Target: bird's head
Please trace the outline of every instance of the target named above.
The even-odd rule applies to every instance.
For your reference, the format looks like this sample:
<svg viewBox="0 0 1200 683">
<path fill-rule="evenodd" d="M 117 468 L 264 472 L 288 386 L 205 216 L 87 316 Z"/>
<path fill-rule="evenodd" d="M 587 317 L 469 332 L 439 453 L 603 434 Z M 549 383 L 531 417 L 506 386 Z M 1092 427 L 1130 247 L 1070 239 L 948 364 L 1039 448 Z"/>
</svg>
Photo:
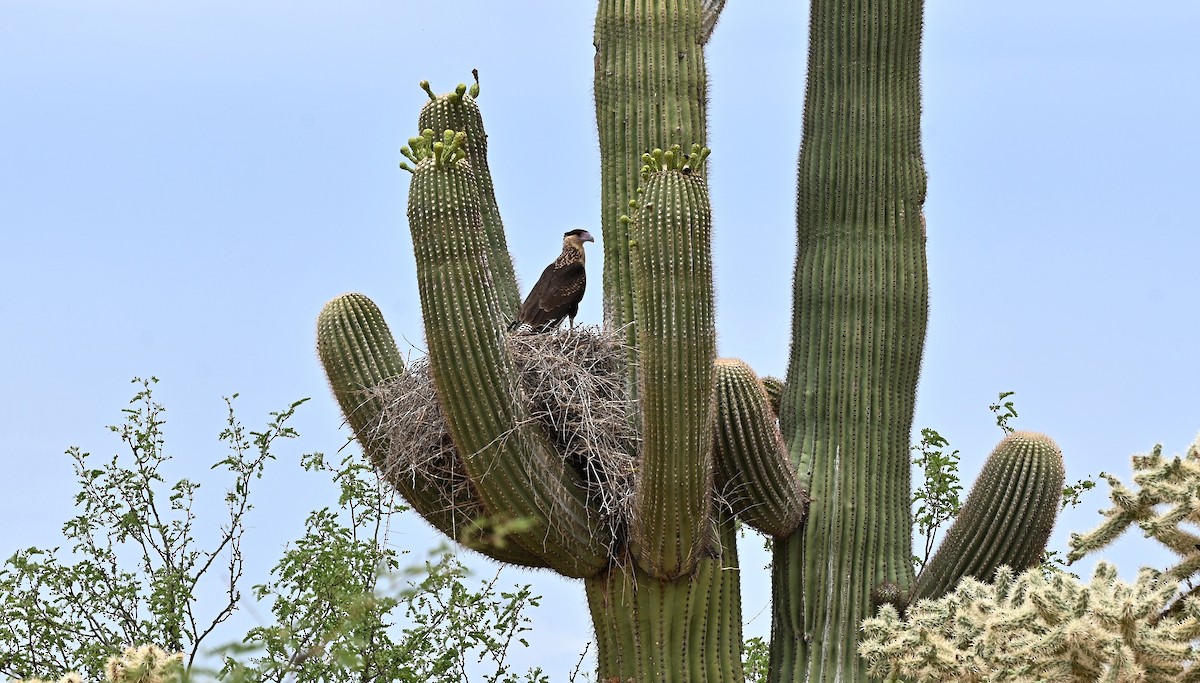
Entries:
<svg viewBox="0 0 1200 683">
<path fill-rule="evenodd" d="M 582 251 L 583 242 L 594 242 L 594 239 L 588 231 L 583 229 L 574 229 L 564 233 L 564 246 L 569 246 Z"/>
</svg>

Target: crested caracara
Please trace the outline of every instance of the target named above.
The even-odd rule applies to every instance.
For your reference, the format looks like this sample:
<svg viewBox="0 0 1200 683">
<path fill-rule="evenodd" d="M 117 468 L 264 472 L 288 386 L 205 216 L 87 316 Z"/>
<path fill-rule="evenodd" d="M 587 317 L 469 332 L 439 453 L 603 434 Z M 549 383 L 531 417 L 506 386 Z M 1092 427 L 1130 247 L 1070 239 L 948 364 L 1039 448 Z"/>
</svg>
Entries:
<svg viewBox="0 0 1200 683">
<path fill-rule="evenodd" d="M 564 233 L 562 252 L 554 262 L 547 266 L 523 303 L 515 321 L 508 328 L 522 334 L 550 332 L 559 326 L 564 317 L 569 317 L 571 329 L 586 287 L 584 242 L 595 242 L 588 230 L 576 229 Z"/>
</svg>

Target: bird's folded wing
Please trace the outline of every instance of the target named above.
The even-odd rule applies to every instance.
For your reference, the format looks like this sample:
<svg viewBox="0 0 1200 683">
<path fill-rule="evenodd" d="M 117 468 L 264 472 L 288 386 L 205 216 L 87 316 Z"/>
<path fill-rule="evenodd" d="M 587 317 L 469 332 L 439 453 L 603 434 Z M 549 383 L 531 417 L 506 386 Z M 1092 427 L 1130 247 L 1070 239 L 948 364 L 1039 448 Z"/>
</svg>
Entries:
<svg viewBox="0 0 1200 683">
<path fill-rule="evenodd" d="M 567 314 L 569 308 L 581 300 L 586 284 L 585 266 L 580 263 L 570 263 L 561 268 L 545 274 L 531 294 L 538 294 L 537 306 L 551 318 L 560 318 Z"/>
</svg>

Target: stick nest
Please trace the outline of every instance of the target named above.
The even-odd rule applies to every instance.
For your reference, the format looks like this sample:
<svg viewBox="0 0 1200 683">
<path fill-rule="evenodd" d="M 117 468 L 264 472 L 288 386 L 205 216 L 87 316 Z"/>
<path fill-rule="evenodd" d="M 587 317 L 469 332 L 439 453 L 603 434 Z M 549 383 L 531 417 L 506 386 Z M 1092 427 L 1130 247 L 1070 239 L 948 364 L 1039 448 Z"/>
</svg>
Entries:
<svg viewBox="0 0 1200 683">
<path fill-rule="evenodd" d="M 635 472 L 639 445 L 635 407 L 625 387 L 627 348 L 620 334 L 591 326 L 575 328 L 574 332 L 530 335 L 507 335 L 507 344 L 519 377 L 521 397 L 532 420 L 538 424 L 565 463 L 580 474 L 588 491 L 589 508 L 597 511 L 601 522 L 613 529 L 615 538 L 621 538 L 632 514 Z M 437 396 L 428 358 L 411 361 L 405 373 L 370 391 L 384 406 L 372 436 L 384 439 L 389 446 L 383 474 L 389 480 L 424 481 L 440 490 L 449 506 L 455 501 L 479 501 L 460 455 L 453 442 Z M 473 514 L 475 510 L 462 509 L 462 513 Z"/>
</svg>

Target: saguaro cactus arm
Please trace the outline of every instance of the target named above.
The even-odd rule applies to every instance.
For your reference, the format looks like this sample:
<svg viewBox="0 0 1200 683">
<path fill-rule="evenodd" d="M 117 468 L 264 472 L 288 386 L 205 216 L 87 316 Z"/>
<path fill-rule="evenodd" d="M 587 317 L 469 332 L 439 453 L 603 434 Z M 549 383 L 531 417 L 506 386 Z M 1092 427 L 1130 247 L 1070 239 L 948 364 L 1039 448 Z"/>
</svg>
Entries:
<svg viewBox="0 0 1200 683">
<path fill-rule="evenodd" d="M 512 540 L 566 576 L 593 576 L 606 565 L 613 538 L 588 505 L 582 480 L 557 455 L 537 426 L 532 424 L 520 398 L 518 382 L 504 338 L 507 321 L 502 317 L 498 296 L 487 263 L 478 188 L 462 147 L 466 134 L 447 131 L 443 142 L 435 143 L 432 131 L 426 131 L 421 138 L 414 139 L 412 153 L 417 163 L 410 188 L 408 214 L 417 264 L 417 279 L 434 382 L 453 437 L 470 476 L 489 512 L 531 522 L 533 528 L 515 533 Z"/>
<path fill-rule="evenodd" d="M 1041 562 L 1060 504 L 1065 474 L 1061 452 L 1048 436 L 1030 432 L 1015 432 L 1004 438 L 987 460 L 967 499 L 937 552 L 918 578 L 912 596 L 913 600 L 942 597 L 965 577 L 989 581 L 999 566 L 1007 566 L 1018 573 Z"/>
<path fill-rule="evenodd" d="M 496 560 L 527 566 L 540 567 L 546 565 L 541 558 L 510 543 L 503 545 L 471 542 L 463 533 L 487 513 L 472 486 L 437 487 L 425 479 L 400 476 L 387 462 L 388 440 L 380 428 L 379 420 L 383 407 L 375 389 L 404 371 L 404 365 L 392 335 L 376 305 L 363 294 L 351 293 L 334 298 L 323 307 L 317 321 L 317 343 L 318 353 L 335 398 L 364 452 L 375 466 L 425 520 L 447 535 Z"/>
<path fill-rule="evenodd" d="M 777 537 L 787 537 L 802 523 L 808 504 L 807 495 L 800 487 L 790 462 L 765 390 L 752 369 L 741 360 L 720 358 L 716 363 L 717 383 L 717 412 L 714 442 L 714 458 L 716 466 L 716 486 L 739 519 L 762 533 Z"/>
<path fill-rule="evenodd" d="M 601 159 L 601 203 L 604 250 L 604 306 L 606 326 L 628 330 L 628 339 L 636 342 L 634 281 L 630 231 L 634 224 L 619 221 L 627 201 L 637 193 L 642 152 L 678 143 L 685 149 L 705 142 L 706 76 L 702 46 L 706 38 L 701 0 L 642 1 L 600 0 L 595 21 L 595 100 Z M 731 543 L 718 560 L 703 554 L 691 575 L 667 582 L 646 573 L 638 562 L 619 562 L 601 577 L 586 580 L 599 648 L 599 679 L 695 683 L 741 681 L 739 575 Z M 693 547 L 711 532 L 681 515 L 674 524 L 691 536 L 676 547 Z M 670 557 L 650 557 L 661 552 L 648 543 L 642 547 L 642 557 L 659 567 L 658 573 L 673 573 Z M 639 357 L 631 352 L 629 389 L 636 393 L 643 385 L 637 377 Z M 687 508 L 708 517 L 709 510 L 700 508 L 694 488 L 689 485 Z M 667 521 L 640 524 L 651 533 L 668 531 Z M 681 475 L 694 484 L 709 476 L 700 472 Z M 669 476 L 665 471 L 642 477 Z M 711 431 L 698 435 L 711 440 Z"/>
<path fill-rule="evenodd" d="M 716 347 L 713 308 L 711 245 L 711 213 L 702 172 L 707 151 L 696 146 L 689 158 L 676 149 L 645 154 L 644 184 L 631 230 L 636 310 L 643 448 L 629 546 L 639 565 L 655 577 L 673 579 L 691 572 L 708 542 L 712 491 L 711 439 L 713 420 L 713 363 Z"/>
<path fill-rule="evenodd" d="M 427 81 L 423 81 L 421 85 L 430 98 L 422 108 L 418 121 L 418 129 L 440 131 L 450 130 L 466 132 L 466 139 L 463 145 L 467 161 L 471 168 L 479 191 L 479 206 L 483 229 L 485 263 L 496 289 L 501 313 L 511 319 L 520 307 L 521 301 L 512 260 L 508 251 L 503 224 L 496 200 L 487 155 L 487 138 L 479 108 L 476 102 L 479 92 L 477 72 L 476 83 L 469 89 L 461 83 L 452 93 L 434 95 Z"/>
<path fill-rule="evenodd" d="M 774 415 L 778 418 L 781 406 L 782 396 L 785 390 L 785 383 L 781 380 L 772 376 L 761 377 L 761 384 L 767 395 L 770 407 Z"/>
</svg>

